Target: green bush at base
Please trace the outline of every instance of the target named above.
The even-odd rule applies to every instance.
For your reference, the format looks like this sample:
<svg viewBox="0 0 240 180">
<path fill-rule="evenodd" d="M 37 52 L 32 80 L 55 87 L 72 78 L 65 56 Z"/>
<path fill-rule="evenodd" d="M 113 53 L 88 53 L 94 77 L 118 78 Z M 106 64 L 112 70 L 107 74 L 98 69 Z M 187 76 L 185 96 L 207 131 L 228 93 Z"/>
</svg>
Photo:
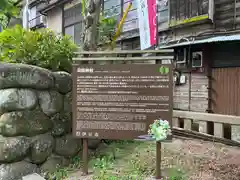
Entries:
<svg viewBox="0 0 240 180">
<path fill-rule="evenodd" d="M 0 60 L 5 62 L 18 63 L 22 63 L 34 65 L 52 70 L 52 71 L 61 70 L 69 72 L 71 71 L 71 67 L 72 59 L 76 50 L 77 46 L 73 43 L 69 37 L 54 34 L 53 32 L 47 29 L 43 29 L 39 31 L 33 31 L 24 29 L 18 25 L 13 28 L 4 30 L 0 34 Z"/>
</svg>

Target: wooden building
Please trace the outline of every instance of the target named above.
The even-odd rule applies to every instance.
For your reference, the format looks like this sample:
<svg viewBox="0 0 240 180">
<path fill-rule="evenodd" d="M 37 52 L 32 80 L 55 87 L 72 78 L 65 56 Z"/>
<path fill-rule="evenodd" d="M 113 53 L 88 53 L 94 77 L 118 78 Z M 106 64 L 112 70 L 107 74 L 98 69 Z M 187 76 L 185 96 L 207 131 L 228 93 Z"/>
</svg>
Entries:
<svg viewBox="0 0 240 180">
<path fill-rule="evenodd" d="M 240 116 L 240 95 L 239 91 L 240 83 L 239 73 L 240 69 L 240 52 L 238 48 L 240 44 L 240 36 L 239 32 L 240 24 L 240 1 L 228 0 L 209 1 L 207 0 L 198 1 L 182 0 L 171 0 L 169 7 L 170 10 L 169 29 L 165 31 L 160 32 L 160 37 L 161 48 L 174 48 L 176 56 L 176 66 L 179 71 L 187 76 L 186 84 L 177 86 L 175 90 L 175 108 L 193 111 L 205 112 Z"/>
<path fill-rule="evenodd" d="M 174 48 L 176 68 L 180 75 L 181 83 L 175 86 L 174 99 L 174 108 L 182 110 L 226 114 L 233 115 L 240 115 L 240 94 L 238 90 L 240 86 L 240 52 L 238 48 L 240 44 L 240 0 L 157 0 L 158 6 L 158 16 L 159 48 Z M 81 15 L 81 0 L 50 0 L 48 4 L 43 5 L 39 5 L 36 0 L 31 0 L 31 5 L 32 13 L 38 15 L 34 8 L 41 9 L 41 13 L 46 16 L 46 21 L 43 17 L 39 22 L 45 23 L 47 27 L 57 32 L 70 35 L 77 44 L 81 44 L 79 34 L 84 30 L 83 18 Z M 137 0 L 132 0 L 133 5 L 124 23 L 116 48 L 125 50 L 136 49 L 140 49 L 140 43 L 138 25 L 137 4 Z M 131 0 L 103 0 L 103 12 L 106 16 L 110 14 L 114 16 L 118 19 L 123 15 L 124 10 Z"/>
</svg>

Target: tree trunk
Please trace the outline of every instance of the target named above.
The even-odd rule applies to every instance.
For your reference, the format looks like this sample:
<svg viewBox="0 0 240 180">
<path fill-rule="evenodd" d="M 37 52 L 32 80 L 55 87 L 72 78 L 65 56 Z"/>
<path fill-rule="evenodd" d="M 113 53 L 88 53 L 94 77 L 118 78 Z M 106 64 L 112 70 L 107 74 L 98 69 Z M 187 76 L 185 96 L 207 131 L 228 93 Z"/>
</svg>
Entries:
<svg viewBox="0 0 240 180">
<path fill-rule="evenodd" d="M 98 30 L 97 28 L 99 21 L 101 6 L 101 0 L 87 0 L 86 14 L 85 19 L 85 28 L 83 38 L 83 50 L 86 51 L 95 51 L 97 50 L 98 36 Z"/>
</svg>

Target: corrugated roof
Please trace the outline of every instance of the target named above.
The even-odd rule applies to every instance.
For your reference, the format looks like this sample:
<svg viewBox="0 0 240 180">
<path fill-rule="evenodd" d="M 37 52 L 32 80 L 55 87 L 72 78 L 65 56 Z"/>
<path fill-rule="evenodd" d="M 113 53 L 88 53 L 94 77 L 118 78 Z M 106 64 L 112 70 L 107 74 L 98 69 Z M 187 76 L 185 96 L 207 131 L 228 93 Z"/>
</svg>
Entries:
<svg viewBox="0 0 240 180">
<path fill-rule="evenodd" d="M 240 36 L 239 34 L 237 35 L 231 35 L 225 36 L 227 35 L 222 36 L 218 36 L 205 39 L 199 40 L 186 41 L 181 43 L 177 43 L 172 45 L 167 45 L 159 46 L 160 49 L 168 48 L 172 48 L 174 47 L 190 45 L 199 44 L 209 43 L 218 42 L 234 41 L 238 41 L 240 40 Z"/>
</svg>

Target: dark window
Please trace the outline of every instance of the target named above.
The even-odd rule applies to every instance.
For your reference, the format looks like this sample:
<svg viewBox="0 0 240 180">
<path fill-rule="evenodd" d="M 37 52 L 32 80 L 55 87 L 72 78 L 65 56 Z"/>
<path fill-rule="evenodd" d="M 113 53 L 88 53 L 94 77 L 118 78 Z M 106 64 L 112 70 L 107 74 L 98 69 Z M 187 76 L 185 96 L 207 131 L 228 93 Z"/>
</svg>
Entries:
<svg viewBox="0 0 240 180">
<path fill-rule="evenodd" d="M 202 67 L 202 59 L 203 61 L 202 52 L 200 51 L 198 52 L 193 52 L 192 55 L 192 67 Z"/>
<path fill-rule="evenodd" d="M 68 34 L 76 44 L 81 45 L 81 39 L 84 28 L 84 18 L 82 15 L 82 8 L 81 3 L 75 5 L 74 6 L 64 10 L 64 32 L 67 36 Z"/>
<path fill-rule="evenodd" d="M 168 2 L 169 4 L 168 0 L 159 0 L 157 1 L 158 3 L 158 22 L 160 23 L 168 21 L 168 12 L 169 14 L 168 7 Z"/>
<path fill-rule="evenodd" d="M 177 68 L 187 68 L 188 59 L 189 55 L 188 57 L 189 52 L 189 48 L 187 47 L 183 47 L 176 49 L 175 59 L 176 67 Z"/>
<path fill-rule="evenodd" d="M 28 19 L 29 23 L 28 24 L 30 29 L 34 30 L 40 28 L 46 27 L 46 16 L 42 15 L 39 11 L 39 9 L 41 6 L 41 4 L 38 4 L 30 8 L 29 9 L 29 15 Z"/>
<path fill-rule="evenodd" d="M 176 25 L 180 23 L 182 22 L 180 21 L 198 16 L 208 15 L 209 5 L 209 0 L 174 0 L 170 1 L 170 24 L 172 25 Z"/>
<path fill-rule="evenodd" d="M 240 43 L 233 42 L 229 43 L 229 42 L 227 43 L 215 43 L 217 44 L 213 46 L 212 55 L 213 62 L 212 67 L 216 68 L 231 67 L 240 67 L 240 53 L 239 49 Z"/>
</svg>

